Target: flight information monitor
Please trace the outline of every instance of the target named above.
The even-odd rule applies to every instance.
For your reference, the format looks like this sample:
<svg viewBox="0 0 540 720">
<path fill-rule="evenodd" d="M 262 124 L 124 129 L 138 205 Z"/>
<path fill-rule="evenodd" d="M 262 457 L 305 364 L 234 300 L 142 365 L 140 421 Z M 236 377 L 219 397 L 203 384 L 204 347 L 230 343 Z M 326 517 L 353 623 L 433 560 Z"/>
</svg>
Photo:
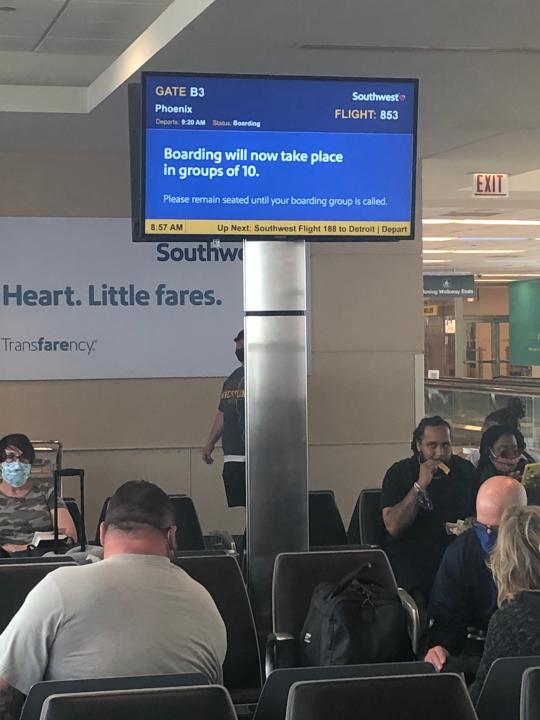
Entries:
<svg viewBox="0 0 540 720">
<path fill-rule="evenodd" d="M 417 80 L 142 73 L 141 240 L 220 240 L 304 238 L 308 240 L 342 241 L 411 239 L 414 235 L 417 95 Z"/>
</svg>

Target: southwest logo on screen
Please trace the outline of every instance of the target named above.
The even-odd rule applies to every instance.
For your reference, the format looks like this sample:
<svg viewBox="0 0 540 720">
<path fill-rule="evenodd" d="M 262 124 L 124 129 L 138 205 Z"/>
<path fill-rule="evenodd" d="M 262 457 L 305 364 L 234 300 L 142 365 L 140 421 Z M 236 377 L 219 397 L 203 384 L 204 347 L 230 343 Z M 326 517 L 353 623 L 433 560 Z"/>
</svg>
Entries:
<svg viewBox="0 0 540 720">
<path fill-rule="evenodd" d="M 369 93 L 365 93 L 354 91 L 352 94 L 352 100 L 355 101 L 398 102 L 402 102 L 406 100 L 406 95 L 402 93 L 386 94 L 381 94 L 373 91 Z"/>
</svg>

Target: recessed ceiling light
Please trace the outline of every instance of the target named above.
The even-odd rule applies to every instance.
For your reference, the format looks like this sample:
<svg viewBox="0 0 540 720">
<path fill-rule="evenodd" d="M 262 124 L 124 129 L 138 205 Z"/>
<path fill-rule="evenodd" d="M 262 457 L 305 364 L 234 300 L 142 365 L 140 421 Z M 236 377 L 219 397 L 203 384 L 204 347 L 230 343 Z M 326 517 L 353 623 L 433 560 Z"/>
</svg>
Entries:
<svg viewBox="0 0 540 720">
<path fill-rule="evenodd" d="M 448 249 L 427 249 L 422 251 L 425 254 L 477 254 L 486 256 L 495 255 L 511 255 L 526 252 L 523 250 L 497 249 L 466 249 L 460 250 Z"/>
<path fill-rule="evenodd" d="M 425 264 L 448 264 L 451 262 L 448 260 L 442 260 L 430 259 L 426 259 L 422 261 Z"/>
<path fill-rule="evenodd" d="M 446 219 L 438 218 L 429 218 L 422 221 L 424 225 L 443 225 L 448 224 L 471 225 L 504 226 L 540 226 L 540 220 L 510 220 L 476 219 L 472 218 L 464 219 L 454 219 L 450 218 Z"/>
<path fill-rule="evenodd" d="M 525 242 L 529 240 L 529 238 L 525 236 L 465 236 L 461 236 L 455 239 L 462 241 L 502 241 L 500 242 L 509 241 L 507 242 L 520 241 Z"/>
<path fill-rule="evenodd" d="M 516 241 L 526 242 L 532 240 L 540 240 L 540 238 L 530 238 L 526 236 L 506 236 L 503 235 L 499 236 L 443 236 L 423 237 L 423 242 L 435 242 L 458 241 L 462 242 L 474 241 L 487 242 L 485 241 L 506 242 L 518 242 Z"/>
<path fill-rule="evenodd" d="M 540 273 L 480 273 L 478 277 L 485 278 L 489 277 L 494 278 L 500 278 L 511 277 L 515 278 L 520 277 L 535 277 L 540 278 Z"/>
</svg>

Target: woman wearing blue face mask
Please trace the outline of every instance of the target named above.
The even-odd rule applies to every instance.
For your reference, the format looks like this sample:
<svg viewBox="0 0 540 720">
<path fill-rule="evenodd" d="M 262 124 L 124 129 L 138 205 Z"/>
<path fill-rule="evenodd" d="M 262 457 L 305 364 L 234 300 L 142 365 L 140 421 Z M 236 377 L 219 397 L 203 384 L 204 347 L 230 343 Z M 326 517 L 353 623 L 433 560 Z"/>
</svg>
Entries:
<svg viewBox="0 0 540 720">
<path fill-rule="evenodd" d="M 53 530 L 54 492 L 51 483 L 31 478 L 31 470 L 35 457 L 35 451 L 28 437 L 22 434 L 10 434 L 0 440 L 0 545 L 9 553 L 25 551 L 35 532 L 45 532 Z M 76 531 L 70 515 L 63 501 L 59 498 L 58 509 L 58 517 L 59 531 L 75 541 Z"/>
</svg>

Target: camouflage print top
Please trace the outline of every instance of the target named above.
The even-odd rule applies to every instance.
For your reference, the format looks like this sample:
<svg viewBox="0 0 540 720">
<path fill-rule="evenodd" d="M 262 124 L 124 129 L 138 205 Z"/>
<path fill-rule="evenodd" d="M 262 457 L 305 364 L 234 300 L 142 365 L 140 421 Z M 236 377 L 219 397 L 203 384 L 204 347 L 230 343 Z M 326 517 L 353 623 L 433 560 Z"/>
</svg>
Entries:
<svg viewBox="0 0 540 720">
<path fill-rule="evenodd" d="M 0 546 L 7 543 L 20 544 L 29 544 L 35 531 L 44 532 L 53 530 L 52 514 L 54 506 L 54 493 L 51 481 L 34 479 L 30 491 L 23 497 L 13 497 L 5 495 L 1 490 L 2 486 L 0 484 Z M 58 506 L 64 508 L 65 504 L 60 498 Z"/>
</svg>

